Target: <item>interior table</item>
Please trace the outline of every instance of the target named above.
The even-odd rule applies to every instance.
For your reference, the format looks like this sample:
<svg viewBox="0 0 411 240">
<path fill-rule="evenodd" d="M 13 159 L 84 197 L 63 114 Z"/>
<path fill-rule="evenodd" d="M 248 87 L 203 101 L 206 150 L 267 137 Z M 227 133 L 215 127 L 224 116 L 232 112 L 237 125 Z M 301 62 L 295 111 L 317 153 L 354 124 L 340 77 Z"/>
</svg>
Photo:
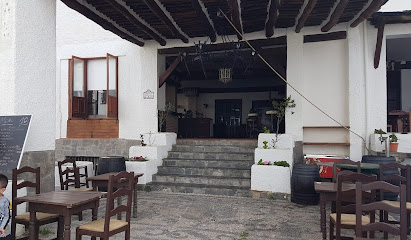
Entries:
<svg viewBox="0 0 411 240">
<path fill-rule="evenodd" d="M 93 190 L 96 191 L 98 187 L 108 187 L 109 176 L 114 175 L 119 173 L 117 172 L 110 172 L 112 173 L 107 173 L 95 176 L 89 177 L 88 176 L 87 181 L 91 181 L 92 183 Z M 133 200 L 133 218 L 137 218 L 137 190 L 138 178 L 144 175 L 141 173 L 134 173 L 134 179 Z M 119 220 L 121 217 L 121 215 L 119 215 Z"/>
<path fill-rule="evenodd" d="M 315 191 L 320 194 L 320 224 L 322 235 L 324 240 L 327 239 L 326 226 L 326 203 L 328 202 L 332 202 L 336 201 L 337 187 L 337 183 L 329 182 L 316 182 L 314 183 Z M 343 183 L 342 187 L 342 191 L 346 191 L 348 190 L 355 189 L 355 184 L 345 183 Z"/>
<path fill-rule="evenodd" d="M 72 215 L 87 209 L 92 209 L 92 220 L 97 220 L 97 217 L 100 198 L 105 197 L 106 193 L 90 191 L 89 192 L 61 191 L 56 191 L 52 192 L 44 193 L 16 198 L 20 201 L 28 202 L 28 209 L 30 214 L 29 235 L 29 240 L 35 240 L 36 238 L 35 230 L 36 212 L 40 212 L 61 215 L 64 219 L 64 240 L 70 240 L 71 220 Z M 58 238 L 62 240 L 61 232 L 58 233 Z"/>
</svg>

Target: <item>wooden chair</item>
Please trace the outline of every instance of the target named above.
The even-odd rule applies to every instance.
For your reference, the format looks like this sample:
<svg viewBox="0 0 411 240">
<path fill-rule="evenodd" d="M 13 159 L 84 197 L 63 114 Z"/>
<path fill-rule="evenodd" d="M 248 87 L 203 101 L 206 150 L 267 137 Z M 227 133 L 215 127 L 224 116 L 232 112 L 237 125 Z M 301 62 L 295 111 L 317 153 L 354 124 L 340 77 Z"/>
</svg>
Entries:
<svg viewBox="0 0 411 240">
<path fill-rule="evenodd" d="M 30 213 L 28 212 L 21 214 L 17 215 L 17 206 L 23 202 L 17 200 L 17 193 L 18 189 L 25 188 L 34 188 L 36 194 L 40 194 L 40 168 L 32 168 L 27 166 L 19 169 L 13 169 L 12 174 L 12 215 L 11 238 L 16 240 L 16 224 L 23 224 L 28 230 L 30 219 Z M 36 232 L 37 237 L 39 233 L 39 226 L 55 222 L 58 222 L 58 232 L 61 233 L 63 232 L 63 219 L 59 215 L 37 212 L 36 217 L 37 220 L 35 224 Z M 25 180 L 19 184 L 17 180 L 20 174 L 26 174 L 28 173 L 34 173 L 35 177 L 35 182 Z M 28 239 L 26 236 L 20 239 Z"/>
<path fill-rule="evenodd" d="M 373 236 L 374 231 L 379 231 L 388 232 L 396 235 L 400 235 L 401 240 L 407 240 L 407 221 L 406 198 L 406 186 L 402 183 L 400 187 L 383 181 L 378 181 L 366 184 L 359 182 L 356 183 L 356 227 L 355 229 L 357 237 L 364 237 L 368 231 Z M 387 192 L 398 193 L 400 196 L 400 207 L 395 207 L 382 201 L 373 201 L 365 203 L 362 201 L 365 192 L 371 192 L 375 193 L 378 189 L 380 192 Z M 397 224 L 390 224 L 386 222 L 375 222 L 375 212 L 381 210 L 401 215 L 400 216 L 399 228 Z M 370 212 L 370 221 L 366 222 L 362 221 L 363 216 L 363 212 Z"/>
<path fill-rule="evenodd" d="M 390 162 L 392 163 L 380 164 L 380 181 L 385 181 L 395 185 L 404 184 L 406 187 L 406 198 L 407 202 L 406 206 L 407 210 L 407 225 L 408 229 L 410 228 L 411 200 L 411 168 L 409 165 L 405 165 L 395 162 Z M 400 223 L 397 221 L 389 221 L 388 216 L 388 212 L 384 211 L 380 211 L 380 221 L 395 224 Z M 400 202 L 396 201 L 384 200 L 383 202 L 392 206 L 400 208 Z M 386 174 L 386 170 L 397 171 L 397 174 Z M 384 194 L 380 193 L 380 199 L 383 199 L 383 195 Z M 388 238 L 387 233 L 385 233 L 383 238 Z"/>
<path fill-rule="evenodd" d="M 79 172 L 79 168 L 77 167 L 74 159 L 66 159 L 58 162 L 58 166 L 60 181 L 61 190 L 78 191 L 93 191 L 93 188 L 89 188 L 88 186 L 88 182 L 87 180 L 85 184 L 86 188 L 81 188 L 82 184 L 80 182 L 80 178 L 81 176 Z M 80 221 L 82 221 L 82 212 L 81 212 L 77 214 L 79 218 Z M 63 171 L 63 166 L 67 166 L 66 167 Z M 72 186 L 75 188 L 70 188 L 68 187 Z"/>
<path fill-rule="evenodd" d="M 350 183 L 354 183 L 359 181 L 364 182 L 372 182 L 377 180 L 377 175 L 366 175 L 364 174 L 351 172 L 351 174 L 347 173 L 337 175 L 337 184 L 336 207 L 336 212 L 330 214 L 330 240 L 334 239 L 334 226 L 336 231 L 335 239 L 340 240 L 341 238 L 341 229 L 355 229 L 356 224 L 355 217 L 355 188 L 347 189 L 349 190 L 343 188 L 343 184 L 348 182 Z M 362 220 L 367 223 L 371 220 L 365 215 Z M 372 196 L 371 194 L 365 197 L 371 198 Z"/>
<path fill-rule="evenodd" d="M 108 186 L 108 193 L 107 197 L 105 219 L 96 220 L 80 226 L 76 230 L 76 240 L 79 240 L 84 235 L 101 238 L 106 240 L 111 236 L 121 232 L 125 231 L 125 239 L 130 240 L 130 222 L 132 202 L 132 197 L 134 182 L 134 172 L 121 172 L 116 175 L 110 176 Z M 127 196 L 127 205 L 119 205 L 115 208 L 115 198 Z M 122 212 L 126 212 L 126 221 L 119 220 L 110 218 Z"/>
<path fill-rule="evenodd" d="M 361 173 L 361 162 L 355 161 L 353 161 L 349 159 L 346 159 L 342 160 L 338 160 L 333 162 L 333 182 L 337 182 L 337 179 L 336 179 L 338 171 L 337 172 L 338 168 L 337 165 L 340 164 L 346 164 L 355 165 L 357 167 L 356 171 L 357 173 Z"/>
<path fill-rule="evenodd" d="M 85 191 L 89 191 L 93 190 L 90 188 L 87 180 L 83 183 L 80 182 L 81 177 L 85 177 L 87 179 L 88 175 L 87 170 L 87 166 L 84 167 L 85 171 L 85 173 L 84 174 L 80 174 L 80 170 L 77 166 L 75 160 L 73 159 L 66 158 L 65 160 L 61 161 L 58 162 L 58 166 L 60 181 L 61 190 L 66 190 Z M 74 186 L 74 189 L 69 189 L 70 186 Z M 86 188 L 81 188 L 81 186 L 86 186 Z M 64 171 L 63 167 L 65 167 Z"/>
</svg>

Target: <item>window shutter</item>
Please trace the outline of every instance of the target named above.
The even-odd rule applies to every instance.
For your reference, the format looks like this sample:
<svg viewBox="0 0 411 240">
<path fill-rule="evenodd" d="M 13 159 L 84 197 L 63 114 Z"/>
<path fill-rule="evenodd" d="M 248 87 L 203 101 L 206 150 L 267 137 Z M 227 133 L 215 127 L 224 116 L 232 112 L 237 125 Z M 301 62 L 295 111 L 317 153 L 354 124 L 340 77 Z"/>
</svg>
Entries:
<svg viewBox="0 0 411 240">
<path fill-rule="evenodd" d="M 87 60 L 73 56 L 69 65 L 69 118 L 87 118 L 88 113 L 87 96 Z"/>
<path fill-rule="evenodd" d="M 118 119 L 118 57 L 107 53 L 107 58 L 106 56 L 107 64 L 107 117 L 114 118 Z"/>
</svg>

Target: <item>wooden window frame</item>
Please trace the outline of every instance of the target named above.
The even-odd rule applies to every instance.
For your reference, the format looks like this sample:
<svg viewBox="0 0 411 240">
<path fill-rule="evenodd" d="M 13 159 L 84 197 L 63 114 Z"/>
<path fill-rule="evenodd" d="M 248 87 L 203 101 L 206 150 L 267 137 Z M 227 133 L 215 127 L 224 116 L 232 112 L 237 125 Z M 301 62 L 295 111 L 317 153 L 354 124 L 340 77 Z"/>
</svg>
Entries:
<svg viewBox="0 0 411 240">
<path fill-rule="evenodd" d="M 69 60 L 69 67 L 68 90 L 68 97 L 69 95 L 68 104 L 68 116 L 69 120 L 74 119 L 96 119 L 94 118 L 89 118 L 88 111 L 88 106 L 87 69 L 87 64 L 89 60 L 99 60 L 106 59 L 107 73 L 106 83 L 107 85 L 107 94 L 106 92 L 107 104 L 106 115 L 103 119 L 113 119 L 118 120 L 118 61 L 118 57 L 107 53 L 106 57 L 83 58 L 74 56 Z M 74 69 L 74 60 L 76 59 L 84 61 L 83 82 L 83 88 L 85 101 L 84 112 L 84 116 L 81 116 L 81 112 L 79 113 L 73 111 L 73 104 L 77 103 L 72 101 L 78 97 L 73 96 L 74 91 L 73 87 Z M 116 96 L 110 99 L 109 92 L 109 57 L 116 59 L 116 73 L 115 78 L 116 84 Z M 111 109 L 109 103 L 115 101 L 113 105 L 115 112 Z M 80 105 L 78 106 L 79 110 L 80 110 Z"/>
</svg>

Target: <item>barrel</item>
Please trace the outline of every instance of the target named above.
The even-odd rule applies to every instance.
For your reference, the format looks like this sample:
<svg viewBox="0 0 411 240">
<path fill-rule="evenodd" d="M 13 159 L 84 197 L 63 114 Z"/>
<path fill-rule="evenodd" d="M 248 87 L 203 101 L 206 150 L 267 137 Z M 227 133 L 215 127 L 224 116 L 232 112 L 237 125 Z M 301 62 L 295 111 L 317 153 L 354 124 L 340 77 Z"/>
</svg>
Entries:
<svg viewBox="0 0 411 240">
<path fill-rule="evenodd" d="M 100 175 L 105 173 L 114 172 L 118 172 L 125 171 L 126 169 L 125 161 L 124 157 L 120 156 L 109 156 L 105 157 L 100 157 L 98 162 L 97 169 L 97 175 Z M 99 191 L 107 191 L 107 188 L 105 188 L 99 187 Z"/>
<path fill-rule="evenodd" d="M 292 202 L 304 205 L 317 205 L 319 202 L 319 194 L 315 192 L 314 186 L 314 182 L 319 181 L 320 178 L 319 173 L 319 169 L 317 165 L 295 165 L 292 172 L 291 183 L 291 200 Z"/>
<path fill-rule="evenodd" d="M 376 156 L 370 155 L 364 155 L 362 158 L 362 162 L 365 163 L 383 164 L 387 163 L 394 162 L 396 161 L 395 157 Z M 396 201 L 398 197 L 398 194 L 387 192 L 385 193 L 384 194 L 384 199 L 387 200 Z M 362 170 L 363 173 L 368 174 L 374 174 L 378 176 L 378 179 L 380 179 L 380 175 L 379 170 Z M 394 169 L 388 169 L 384 171 L 384 175 L 390 175 L 399 174 L 398 170 Z M 389 183 L 399 186 L 399 182 L 395 181 L 389 181 Z"/>
</svg>

